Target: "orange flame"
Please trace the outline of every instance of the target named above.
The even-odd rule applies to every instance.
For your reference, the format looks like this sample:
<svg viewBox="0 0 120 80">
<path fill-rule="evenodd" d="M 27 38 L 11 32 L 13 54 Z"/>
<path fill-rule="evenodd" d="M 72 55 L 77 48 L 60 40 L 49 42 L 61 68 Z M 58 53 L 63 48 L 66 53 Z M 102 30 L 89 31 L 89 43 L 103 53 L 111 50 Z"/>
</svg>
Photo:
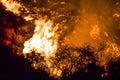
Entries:
<svg viewBox="0 0 120 80">
<path fill-rule="evenodd" d="M 25 40 L 23 52 L 24 54 L 27 53 L 31 53 L 33 51 L 36 53 L 40 53 L 47 58 L 55 53 L 58 47 L 58 38 L 56 34 L 55 33 L 55 28 L 52 28 L 53 22 L 49 20 L 50 21 L 45 22 L 45 20 L 36 20 L 35 23 L 36 27 L 35 28 L 33 37 L 26 41 Z"/>
<path fill-rule="evenodd" d="M 23 6 L 21 4 L 16 2 L 12 0 L 0 0 L 0 1 L 6 8 L 6 10 L 10 11 L 16 14 L 19 14 L 20 13 L 19 8 Z"/>
<path fill-rule="evenodd" d="M 29 40 L 25 41 L 24 45 L 23 54 L 32 53 L 30 52 L 35 52 L 37 54 L 41 54 L 42 57 L 43 55 L 45 62 L 44 64 L 49 68 L 51 74 L 58 75 L 56 76 L 61 76 L 62 72 L 61 70 L 57 69 L 52 67 L 52 65 L 54 65 L 52 62 L 51 64 L 50 57 L 55 57 L 55 54 L 58 48 L 58 34 L 56 34 L 56 31 L 58 27 L 57 26 L 53 27 L 53 21 L 49 20 L 48 21 L 42 20 L 36 20 L 35 23 L 36 26 L 34 32 L 33 36 Z M 37 64 L 36 63 L 32 63 L 34 64 L 33 66 L 35 69 Z"/>
<path fill-rule="evenodd" d="M 92 31 L 91 29 L 90 35 L 92 38 L 93 39 L 98 40 L 96 39 L 100 39 L 99 33 L 99 29 L 98 25 L 94 25 L 93 27 L 92 25 Z"/>
</svg>

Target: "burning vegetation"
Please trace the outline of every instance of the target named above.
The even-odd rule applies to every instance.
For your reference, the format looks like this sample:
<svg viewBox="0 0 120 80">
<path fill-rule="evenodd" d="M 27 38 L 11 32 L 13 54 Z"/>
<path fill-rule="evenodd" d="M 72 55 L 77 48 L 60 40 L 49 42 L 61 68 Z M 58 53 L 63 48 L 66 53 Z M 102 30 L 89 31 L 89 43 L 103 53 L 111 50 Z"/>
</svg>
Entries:
<svg viewBox="0 0 120 80">
<path fill-rule="evenodd" d="M 32 63 L 31 64 L 31 65 L 34 69 L 41 70 L 41 69 L 45 71 L 51 76 L 55 78 L 60 78 L 63 76 L 68 76 L 75 73 L 76 72 L 81 68 L 85 67 L 89 64 L 96 64 L 97 66 L 101 66 L 105 68 L 106 70 L 106 66 L 112 61 L 112 62 L 119 61 L 120 55 L 120 49 L 119 45 L 120 35 L 119 37 L 120 24 L 119 19 L 120 21 L 120 12 L 119 8 L 120 2 L 116 0 L 113 4 L 109 2 L 101 0 L 94 1 L 94 0 L 89 1 L 87 0 L 61 0 L 57 1 L 51 0 L 36 0 L 30 1 L 18 0 L 0 0 L 0 2 L 3 8 L 1 10 L 2 16 L 4 16 L 2 19 L 0 19 L 2 23 L 0 27 L 1 34 L 0 39 L 1 43 L 12 48 L 14 53 L 15 53 L 19 56 L 24 56 L 24 60 L 25 59 Z M 13 14 L 5 16 L 3 15 L 6 13 L 2 13 L 3 10 L 5 10 L 11 13 Z M 9 18 L 12 18 L 12 16 L 16 16 L 18 18 L 14 19 Z M 11 21 L 16 20 L 16 22 L 12 23 L 8 23 Z M 106 75 L 102 74 L 100 75 L 103 77 Z M 7 21 L 8 18 L 11 20 L 8 21 Z"/>
</svg>

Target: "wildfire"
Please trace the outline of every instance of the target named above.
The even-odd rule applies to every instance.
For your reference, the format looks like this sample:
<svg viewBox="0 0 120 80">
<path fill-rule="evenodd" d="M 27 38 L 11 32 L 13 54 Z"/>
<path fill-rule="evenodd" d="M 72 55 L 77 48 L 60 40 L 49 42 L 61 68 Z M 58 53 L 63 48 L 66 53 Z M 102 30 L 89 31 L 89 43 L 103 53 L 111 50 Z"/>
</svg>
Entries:
<svg viewBox="0 0 120 80">
<path fill-rule="evenodd" d="M 51 66 L 55 64 L 53 63 L 52 63 L 50 58 L 53 57 L 55 58 L 55 54 L 58 48 L 58 33 L 57 35 L 56 31 L 58 27 L 57 26 L 53 27 L 53 21 L 51 20 L 46 21 L 43 19 L 44 20 L 39 19 L 41 20 L 36 20 L 35 23 L 36 26 L 34 32 L 33 36 L 29 40 L 25 41 L 24 45 L 23 54 L 27 54 L 27 53 L 29 54 L 33 52 L 35 52 L 37 54 L 41 54 L 42 57 L 43 55 L 45 62 L 43 62 L 48 69 L 50 73 L 51 74 L 57 76 L 61 76 L 62 73 L 63 72 L 55 67 L 53 67 Z M 33 63 L 33 67 L 35 68 L 40 67 L 36 65 L 39 63 Z M 42 65 L 41 63 L 40 65 Z"/>
<path fill-rule="evenodd" d="M 29 58 L 32 63 L 32 66 L 36 69 L 40 68 L 45 70 L 47 72 L 51 74 L 49 75 L 60 77 L 63 73 L 65 69 L 68 73 L 69 74 L 73 73 L 84 64 L 87 65 L 88 63 L 92 63 L 92 58 L 93 56 L 96 61 L 96 65 L 97 64 L 101 66 L 106 65 L 112 60 L 115 60 L 120 57 L 120 49 L 116 42 L 109 41 L 110 37 L 108 33 L 102 29 L 101 25 L 96 22 L 97 20 L 96 15 L 88 14 L 84 14 L 81 16 L 90 16 L 88 20 L 85 19 L 85 22 L 83 18 L 83 24 L 80 23 L 81 26 L 79 27 L 75 27 L 73 31 L 73 32 L 70 33 L 70 35 L 60 36 L 63 38 L 63 42 L 61 38 L 61 42 L 60 40 L 58 45 L 59 35 L 63 33 L 67 33 L 66 29 L 70 29 L 71 28 L 63 27 L 65 28 L 61 27 L 64 25 L 61 23 L 56 23 L 59 24 L 63 25 L 61 26 L 55 26 L 52 20 L 40 19 L 37 17 L 44 13 L 39 14 L 38 13 L 36 18 L 36 14 L 32 13 L 27 7 L 23 6 L 24 4 L 19 3 L 13 0 L 0 0 L 1 3 L 5 6 L 7 11 L 11 11 L 12 12 L 16 15 L 17 14 L 18 15 L 22 12 L 18 9 L 23 8 L 26 10 L 24 11 L 23 11 L 25 15 L 21 15 L 21 16 L 25 21 L 35 25 L 34 33 L 30 39 L 26 40 L 26 41 L 25 40 L 23 36 L 22 28 L 20 28 L 21 34 L 18 35 L 16 34 L 14 29 L 6 29 L 5 33 L 10 39 L 11 41 L 12 39 L 11 35 L 15 35 L 17 36 L 13 39 L 19 39 L 19 40 L 15 42 L 17 43 L 20 41 L 23 46 L 23 43 L 24 43 L 24 47 L 23 49 L 20 44 L 20 50 L 21 51 L 18 51 L 24 55 L 29 54 L 35 54 L 35 57 L 34 55 L 26 57 L 27 59 Z M 3 40 L 4 44 L 9 45 L 10 45 L 12 44 L 13 43 L 7 40 Z M 120 16 L 120 14 L 116 13 L 112 15 L 114 16 L 112 17 L 119 18 Z M 88 26 L 89 28 L 89 22 L 90 22 L 95 25 L 92 25 L 91 28 L 92 28 L 89 32 Z M 86 47 L 84 47 L 84 42 L 86 42 L 91 46 Z M 35 7 L 33 10 L 37 12 L 36 10 L 41 11 L 39 10 L 40 8 L 39 7 Z M 101 33 L 103 33 L 104 31 L 105 38 L 109 38 L 107 39 L 105 41 Z M 26 33 L 28 29 L 28 27 L 24 26 L 24 29 Z M 59 4 L 67 4 L 67 2 L 62 2 Z M 88 55 L 89 53 L 93 55 L 92 56 Z M 57 17 L 52 17 L 52 19 L 56 18 Z M 34 3 L 36 3 L 36 0 L 34 0 Z M 57 34 L 57 30 L 60 31 Z M 61 15 L 62 14 L 58 15 L 60 17 Z M 31 28 L 29 27 L 30 28 L 30 32 L 31 32 Z M 96 44 L 93 47 L 92 45 Z M 88 47 L 90 47 L 90 51 L 89 49 Z M 44 9 L 44 6 L 43 8 L 40 9 Z M 26 11 L 28 12 L 25 13 L 25 12 Z M 27 13 L 29 13 L 29 14 L 25 14 Z M 75 62 L 78 61 L 77 63 Z M 92 37 L 92 41 L 91 39 Z M 25 41 L 23 42 L 21 41 Z M 59 50 L 58 48 L 59 46 Z M 42 60 L 41 58 L 42 56 Z"/>
<path fill-rule="evenodd" d="M 35 53 L 39 53 L 46 57 L 47 58 L 52 55 L 53 56 L 56 51 L 58 47 L 58 36 L 55 34 L 56 28 L 53 28 L 53 22 L 50 20 L 46 22 L 45 20 L 36 20 L 35 23 L 36 27 L 35 28 L 33 37 L 26 41 L 25 40 L 23 52 L 24 54 L 33 52 L 34 51 Z"/>
</svg>

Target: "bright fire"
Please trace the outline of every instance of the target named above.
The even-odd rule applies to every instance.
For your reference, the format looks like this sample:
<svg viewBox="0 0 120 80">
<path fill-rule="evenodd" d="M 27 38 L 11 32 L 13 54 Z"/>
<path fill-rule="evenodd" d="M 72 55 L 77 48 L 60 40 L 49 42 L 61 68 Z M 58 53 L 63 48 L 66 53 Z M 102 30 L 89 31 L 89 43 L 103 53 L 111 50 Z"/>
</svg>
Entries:
<svg viewBox="0 0 120 80">
<path fill-rule="evenodd" d="M 36 20 L 35 23 L 36 26 L 34 32 L 33 37 L 26 41 L 25 40 L 23 52 L 25 54 L 29 53 L 29 54 L 33 52 L 35 52 L 37 54 L 41 54 L 41 56 L 43 56 L 45 61 L 44 63 L 49 69 L 51 74 L 58 76 L 61 76 L 62 72 L 62 71 L 56 68 L 54 68 L 51 66 L 55 64 L 51 63 L 50 59 L 51 57 L 55 57 L 55 54 L 58 48 L 58 33 L 57 35 L 56 31 L 58 27 L 56 25 L 54 28 L 53 23 L 53 21 L 49 20 L 47 21 L 43 20 L 39 19 L 41 20 Z M 35 63 L 33 63 L 33 67 L 36 68 L 37 68 L 37 64 Z"/>
<path fill-rule="evenodd" d="M 45 20 L 36 20 L 35 23 L 36 27 L 35 28 L 33 37 L 26 41 L 25 40 L 23 52 L 24 54 L 33 52 L 34 51 L 35 53 L 39 53 L 43 55 L 41 56 L 45 56 L 47 59 L 49 56 L 53 56 L 56 51 L 58 47 L 58 37 L 55 33 L 56 29 L 55 26 L 53 29 L 53 22 L 49 20 L 49 21 L 46 22 Z"/>
<path fill-rule="evenodd" d="M 6 8 L 6 10 L 10 11 L 16 14 L 19 14 L 20 13 L 19 9 L 20 9 L 21 6 L 22 8 L 21 4 L 16 2 L 12 0 L 2 0 L 0 1 Z"/>
</svg>

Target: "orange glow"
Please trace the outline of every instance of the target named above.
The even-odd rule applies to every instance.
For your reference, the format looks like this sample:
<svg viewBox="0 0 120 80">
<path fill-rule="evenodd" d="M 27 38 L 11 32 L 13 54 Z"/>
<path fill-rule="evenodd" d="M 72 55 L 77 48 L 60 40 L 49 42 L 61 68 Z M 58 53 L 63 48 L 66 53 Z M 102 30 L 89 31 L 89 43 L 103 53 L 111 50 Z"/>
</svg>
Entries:
<svg viewBox="0 0 120 80">
<path fill-rule="evenodd" d="M 92 25 L 92 30 L 90 31 L 90 35 L 92 38 L 93 39 L 100 39 L 99 33 L 99 29 L 98 25 L 94 25 L 93 27 Z"/>
</svg>

